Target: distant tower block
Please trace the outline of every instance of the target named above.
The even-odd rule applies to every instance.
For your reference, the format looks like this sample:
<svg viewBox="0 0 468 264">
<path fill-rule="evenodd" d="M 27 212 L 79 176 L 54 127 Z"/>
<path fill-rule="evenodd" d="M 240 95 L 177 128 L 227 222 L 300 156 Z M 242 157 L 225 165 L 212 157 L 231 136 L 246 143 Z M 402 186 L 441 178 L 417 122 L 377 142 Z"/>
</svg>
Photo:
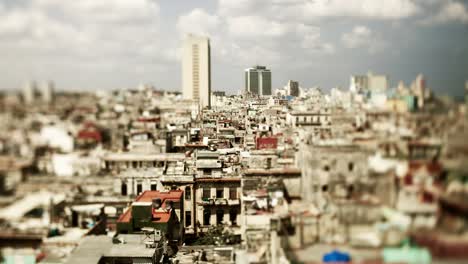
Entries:
<svg viewBox="0 0 468 264">
<path fill-rule="evenodd" d="M 271 88 L 272 84 L 271 81 L 272 77 L 271 75 L 271 71 L 264 66 L 257 65 L 251 68 L 245 70 L 245 91 L 253 95 L 271 95 Z"/>
<path fill-rule="evenodd" d="M 367 75 L 355 75 L 351 76 L 350 85 L 350 91 L 360 93 L 373 92 L 383 92 L 387 90 L 389 86 L 389 81 L 388 76 L 384 75 L 376 75 L 371 72 L 368 72 Z"/>
<path fill-rule="evenodd" d="M 425 102 L 426 96 L 426 82 L 425 78 L 423 74 L 419 74 L 416 79 L 415 82 L 415 90 L 414 92 L 416 96 L 418 99 L 418 107 L 421 108 L 423 107 Z"/>
<path fill-rule="evenodd" d="M 35 82 L 33 81 L 28 81 L 24 86 L 22 90 L 22 94 L 23 102 L 26 104 L 31 104 L 34 102 L 35 96 L 37 90 L 37 86 Z"/>
<path fill-rule="evenodd" d="M 43 102 L 47 103 L 51 103 L 52 102 L 54 98 L 54 94 L 55 86 L 53 81 L 48 81 L 42 85 L 40 93 L 41 93 L 41 97 Z"/>
<path fill-rule="evenodd" d="M 182 72 L 182 78 L 183 96 L 184 98 L 198 101 L 199 105 L 203 107 L 211 107 L 211 72 L 210 49 L 210 43 L 209 38 L 190 34 L 185 37 L 183 45 Z"/>
<path fill-rule="evenodd" d="M 298 95 L 299 97 L 299 82 L 291 80 L 289 80 L 287 85 L 287 89 L 288 95 L 297 97 Z"/>
</svg>

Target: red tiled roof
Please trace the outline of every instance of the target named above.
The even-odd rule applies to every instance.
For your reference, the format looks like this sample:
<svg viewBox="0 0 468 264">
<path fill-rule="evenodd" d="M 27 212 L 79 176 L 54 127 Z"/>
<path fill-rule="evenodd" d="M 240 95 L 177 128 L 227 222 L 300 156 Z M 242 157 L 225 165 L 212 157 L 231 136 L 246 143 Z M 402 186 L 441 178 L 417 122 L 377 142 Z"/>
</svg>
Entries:
<svg viewBox="0 0 468 264">
<path fill-rule="evenodd" d="M 101 134 L 99 131 L 85 130 L 81 130 L 80 132 L 79 130 L 78 137 L 80 139 L 92 139 L 96 141 L 100 142 L 102 138 Z"/>
<path fill-rule="evenodd" d="M 172 190 L 167 192 L 155 191 L 145 191 L 136 198 L 135 202 L 151 202 L 157 198 L 161 199 L 162 206 L 163 210 L 166 206 L 166 201 L 170 201 L 177 202 L 181 201 L 183 194 L 183 190 Z M 152 222 L 159 223 L 166 223 L 170 220 L 171 212 L 169 211 L 159 211 L 153 210 L 152 214 L 153 218 Z M 130 222 L 131 218 L 131 207 L 123 213 L 118 219 L 117 222 L 126 223 Z"/>
<path fill-rule="evenodd" d="M 183 192 L 182 190 L 172 190 L 170 191 L 165 192 L 157 191 L 145 191 L 136 198 L 136 201 L 141 202 L 152 202 L 152 200 L 156 198 L 160 198 L 162 203 L 167 199 L 171 200 L 176 201 L 180 200 L 182 198 Z"/>
<path fill-rule="evenodd" d="M 169 220 L 171 215 L 170 211 L 153 211 L 152 218 L 153 216 L 153 221 L 151 222 L 160 223 L 167 223 Z"/>
</svg>

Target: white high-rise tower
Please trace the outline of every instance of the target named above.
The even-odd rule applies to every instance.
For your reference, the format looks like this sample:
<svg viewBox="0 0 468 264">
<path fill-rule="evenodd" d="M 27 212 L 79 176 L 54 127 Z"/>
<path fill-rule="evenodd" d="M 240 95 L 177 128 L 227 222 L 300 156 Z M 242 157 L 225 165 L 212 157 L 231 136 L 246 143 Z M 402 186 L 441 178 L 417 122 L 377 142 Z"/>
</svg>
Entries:
<svg viewBox="0 0 468 264">
<path fill-rule="evenodd" d="M 186 99 L 190 99 L 198 101 L 201 107 L 210 107 L 211 105 L 210 97 L 211 93 L 211 73 L 210 50 L 210 45 L 209 38 L 205 37 L 188 34 L 185 39 L 183 45 L 182 70 L 182 77 L 183 97 Z"/>
</svg>

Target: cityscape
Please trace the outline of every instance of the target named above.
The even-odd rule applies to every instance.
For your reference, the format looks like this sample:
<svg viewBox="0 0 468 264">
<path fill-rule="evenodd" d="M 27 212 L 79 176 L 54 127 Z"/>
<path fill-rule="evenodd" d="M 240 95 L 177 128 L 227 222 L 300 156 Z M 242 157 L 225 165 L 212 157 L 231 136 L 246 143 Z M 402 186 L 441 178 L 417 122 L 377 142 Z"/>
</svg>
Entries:
<svg viewBox="0 0 468 264">
<path fill-rule="evenodd" d="M 413 0 L 372 1 L 308 0 L 289 1 L 285 0 L 218 0 L 213 10 L 203 1 L 186 6 L 198 5 L 176 23 L 181 36 L 163 40 L 177 53 L 170 60 L 159 49 L 152 64 L 167 63 L 167 70 L 156 70 L 148 80 L 144 64 L 140 82 L 116 67 L 89 75 L 88 65 L 73 73 L 69 80 L 65 60 L 61 71 L 47 63 L 24 71 L 18 71 L 24 63 L 34 65 L 37 54 L 42 48 L 38 42 L 14 64 L 8 60 L 30 44 L 22 41 L 0 44 L 6 59 L 0 66 L 7 70 L 0 83 L 0 263 L 67 263 L 127 264 L 134 263 L 271 263 L 275 264 L 304 263 L 468 263 L 468 66 L 468 48 L 450 49 L 458 39 L 467 40 L 468 24 L 468 3 L 454 0 L 429 1 Z M 76 45 L 88 45 L 77 17 L 99 18 L 91 31 L 103 25 L 117 26 L 122 34 L 129 34 L 131 25 L 118 22 L 136 23 L 160 14 L 163 19 L 187 3 L 146 0 L 94 1 L 88 0 L 66 3 L 56 0 L 25 1 L 22 5 L 6 0 L 0 4 L 0 39 L 26 38 L 27 34 L 46 36 L 52 47 L 58 42 L 54 33 L 64 33 L 65 24 L 57 28 L 51 20 L 73 18 Z M 401 28 L 398 18 L 415 24 L 414 35 L 433 26 L 450 27 L 453 40 L 444 49 L 459 53 L 447 70 L 435 58 L 415 69 L 415 63 L 388 66 L 393 57 L 409 43 L 401 39 L 387 44 L 375 28 L 363 24 L 391 23 L 382 32 Z M 339 46 L 308 30 L 341 20 L 361 23 L 342 35 Z M 239 40 L 252 33 L 255 37 L 250 52 L 231 54 L 223 63 L 220 59 L 235 28 Z M 377 66 L 362 70 L 361 66 L 345 74 L 333 63 L 356 65 L 376 56 L 384 56 Z M 290 28 L 304 38 L 300 48 L 287 49 L 288 44 L 275 39 L 291 37 Z M 280 64 L 256 46 L 274 47 L 277 43 L 281 49 Z M 339 47 L 357 54 L 362 49 L 361 59 L 340 57 Z M 99 64 L 92 50 L 81 59 Z M 131 44 L 114 42 L 136 57 Z M 109 53 L 96 47 L 104 58 L 113 57 L 112 46 L 107 46 Z M 400 76 L 389 74 L 385 69 L 393 73 L 403 71 L 417 74 Z M 47 50 L 52 58 L 61 52 L 52 48 Z M 47 26 L 38 32 L 36 25 L 45 21 Z M 235 19 L 245 22 L 241 27 L 233 27 Z M 147 35 L 141 34 L 142 45 L 147 45 Z M 22 11 L 29 20 L 21 25 Z M 372 40 L 368 46 L 357 36 Z M 300 56 L 290 61 L 288 57 L 292 52 Z M 129 72 L 140 66 L 128 63 Z M 256 23 L 271 16 L 277 20 Z M 273 42 L 263 41 L 260 31 Z M 289 14 L 295 14 L 290 22 L 285 22 Z M 416 44 L 423 51 L 425 43 Z M 128 78 L 118 86 L 113 83 Z"/>
</svg>

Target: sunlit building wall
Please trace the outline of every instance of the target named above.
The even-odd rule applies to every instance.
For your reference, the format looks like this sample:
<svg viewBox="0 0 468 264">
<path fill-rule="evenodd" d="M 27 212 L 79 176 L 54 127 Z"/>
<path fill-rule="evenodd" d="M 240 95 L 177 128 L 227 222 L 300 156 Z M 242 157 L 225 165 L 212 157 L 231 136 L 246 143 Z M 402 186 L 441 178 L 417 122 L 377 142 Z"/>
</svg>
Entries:
<svg viewBox="0 0 468 264">
<path fill-rule="evenodd" d="M 183 74 L 182 76 L 183 96 L 185 99 L 189 99 L 197 101 L 201 107 L 211 107 L 211 74 L 210 51 L 210 43 L 209 38 L 190 34 L 186 36 L 183 45 L 182 70 Z"/>
</svg>

